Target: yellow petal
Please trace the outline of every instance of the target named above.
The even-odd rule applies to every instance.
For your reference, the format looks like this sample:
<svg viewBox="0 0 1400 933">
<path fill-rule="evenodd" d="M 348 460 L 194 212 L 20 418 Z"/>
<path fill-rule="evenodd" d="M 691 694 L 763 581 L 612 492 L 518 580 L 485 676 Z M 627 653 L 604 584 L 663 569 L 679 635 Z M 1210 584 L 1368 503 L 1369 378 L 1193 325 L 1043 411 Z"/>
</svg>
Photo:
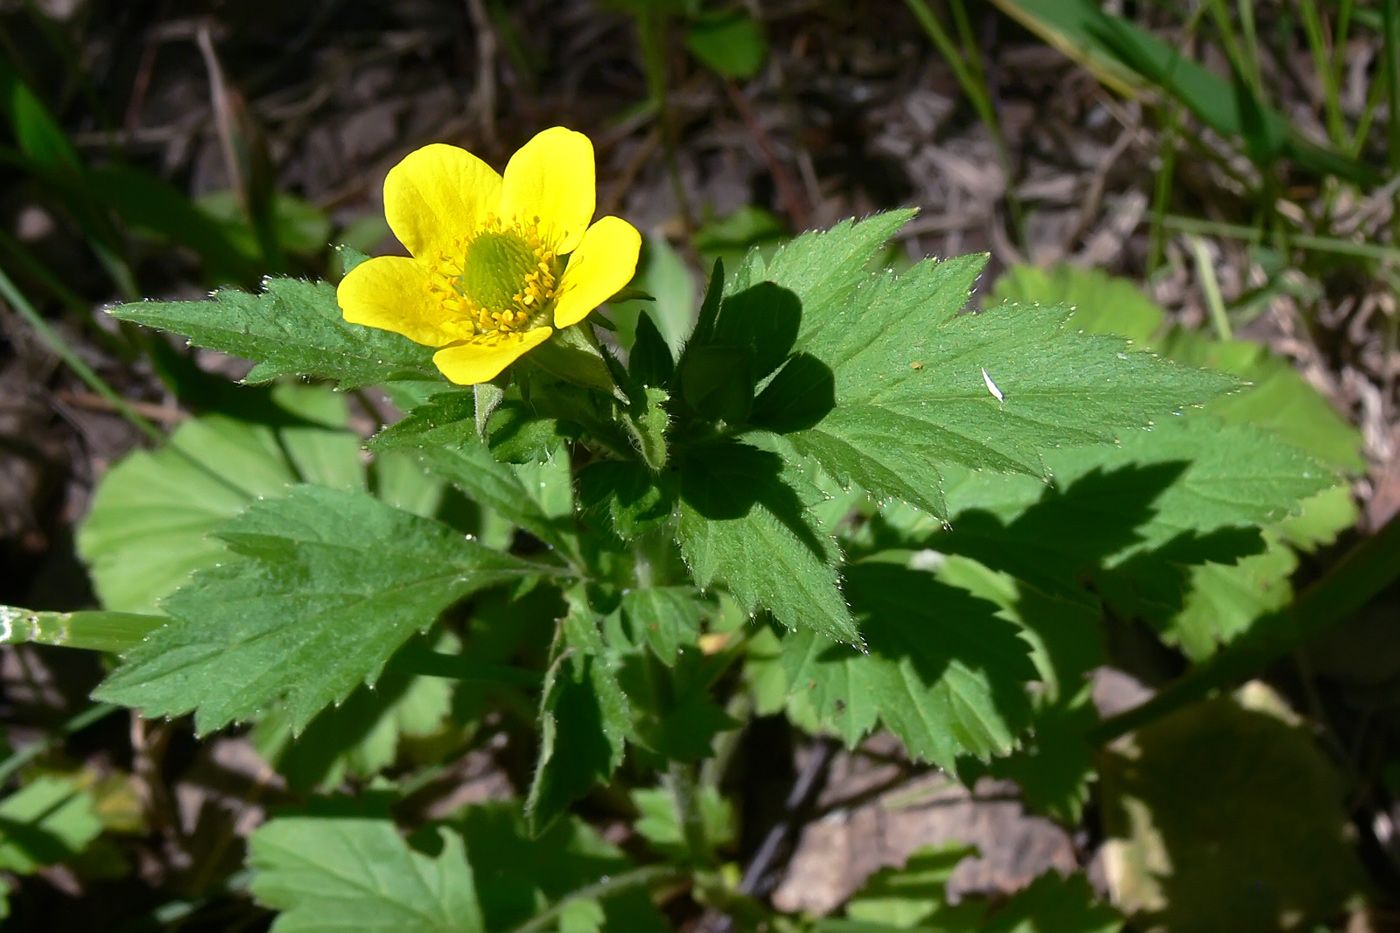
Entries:
<svg viewBox="0 0 1400 933">
<path fill-rule="evenodd" d="M 577 247 L 593 216 L 596 202 L 595 170 L 593 146 L 587 136 L 561 127 L 541 131 L 512 156 L 505 170 L 500 206 L 503 221 L 540 219 L 542 232 L 558 253 L 570 253 Z"/>
<path fill-rule="evenodd" d="M 350 271 L 337 288 L 337 300 L 346 321 L 396 332 L 420 344 L 437 347 L 459 340 L 471 332 L 464 321 L 446 311 L 437 296 L 428 291 L 429 274 L 427 269 L 416 260 L 404 257 L 379 257 L 364 261 Z"/>
<path fill-rule="evenodd" d="M 413 256 L 432 259 L 440 250 L 452 252 L 454 238 L 476 229 L 484 215 L 498 209 L 502 182 L 500 175 L 477 157 L 458 147 L 433 143 L 410 153 L 387 174 L 384 187 L 385 214 L 389 226 Z"/>
<path fill-rule="evenodd" d="M 570 257 L 560 282 L 554 310 L 555 327 L 563 328 L 579 322 L 594 309 L 628 284 L 636 270 L 641 244 L 641 235 L 630 223 L 609 215 L 588 228 L 578 247 Z"/>
<path fill-rule="evenodd" d="M 543 326 L 506 337 L 494 346 L 470 342 L 444 348 L 433 355 L 434 363 L 449 380 L 459 385 L 471 385 L 491 380 L 501 373 L 509 364 L 548 338 L 553 332 L 552 328 Z"/>
</svg>

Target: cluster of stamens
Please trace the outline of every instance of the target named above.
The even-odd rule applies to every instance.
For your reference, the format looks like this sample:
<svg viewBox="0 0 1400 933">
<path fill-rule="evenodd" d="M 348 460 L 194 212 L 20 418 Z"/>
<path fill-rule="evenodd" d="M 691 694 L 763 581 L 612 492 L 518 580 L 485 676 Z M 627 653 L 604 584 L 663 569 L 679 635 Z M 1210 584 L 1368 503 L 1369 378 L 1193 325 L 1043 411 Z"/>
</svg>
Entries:
<svg viewBox="0 0 1400 933">
<path fill-rule="evenodd" d="M 427 278 L 427 290 L 440 302 L 450 318 L 462 321 L 469 333 L 463 335 L 474 342 L 495 343 L 511 334 L 548 322 L 562 266 L 550 238 L 542 234 L 538 217 L 505 225 L 494 213 L 488 213 L 478 228 L 454 239 L 451 250 L 442 250 L 426 261 L 431 273 Z"/>
</svg>

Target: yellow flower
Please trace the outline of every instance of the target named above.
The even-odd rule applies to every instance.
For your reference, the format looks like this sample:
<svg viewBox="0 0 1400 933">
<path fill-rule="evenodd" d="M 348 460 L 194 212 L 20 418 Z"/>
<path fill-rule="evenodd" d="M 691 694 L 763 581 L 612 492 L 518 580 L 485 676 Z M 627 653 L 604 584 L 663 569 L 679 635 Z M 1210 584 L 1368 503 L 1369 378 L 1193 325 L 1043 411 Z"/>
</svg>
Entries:
<svg viewBox="0 0 1400 933">
<path fill-rule="evenodd" d="M 438 143 L 413 151 L 389 172 L 383 188 L 387 223 L 413 257 L 379 257 L 362 262 L 343 278 L 336 295 L 346 321 L 397 332 L 416 342 L 439 348 L 432 359 L 451 382 L 466 385 L 491 380 L 522 354 L 543 342 L 557 329 L 574 325 L 631 281 L 642 241 L 635 227 L 612 215 L 591 224 L 596 200 L 593 146 L 586 136 L 559 126 L 540 132 L 510 158 L 503 177 L 466 150 Z"/>
</svg>

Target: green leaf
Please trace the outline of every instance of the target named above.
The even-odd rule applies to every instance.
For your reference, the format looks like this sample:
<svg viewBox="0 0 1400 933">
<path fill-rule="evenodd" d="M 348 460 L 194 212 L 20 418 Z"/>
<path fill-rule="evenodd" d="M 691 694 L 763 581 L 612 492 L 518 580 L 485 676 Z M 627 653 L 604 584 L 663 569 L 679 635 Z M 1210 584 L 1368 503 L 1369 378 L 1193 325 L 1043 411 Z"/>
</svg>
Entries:
<svg viewBox="0 0 1400 933">
<path fill-rule="evenodd" d="M 0 802 L 0 870 L 29 875 L 41 867 L 54 864 L 77 855 L 102 833 L 103 825 L 92 793 L 66 778 L 40 775 Z"/>
<path fill-rule="evenodd" d="M 632 411 L 624 411 L 622 420 L 630 435 L 635 448 L 650 469 L 659 472 L 666 466 L 668 456 L 667 433 L 670 423 L 670 417 L 665 405 L 669 398 L 668 393 L 662 389 L 647 387 L 642 389 Z"/>
<path fill-rule="evenodd" d="M 431 736 L 441 729 L 452 707 L 452 682 L 441 677 L 413 676 L 402 651 L 391 659 L 372 689 L 364 685 L 356 688 L 344 702 L 318 714 L 298 737 L 293 735 L 290 722 L 279 708 L 264 715 L 250 736 L 256 748 L 296 790 L 329 789 L 339 785 L 348 774 L 362 779 L 372 777 L 395 762 L 402 738 Z M 443 638 L 450 650 L 460 649 L 455 638 Z"/>
<path fill-rule="evenodd" d="M 632 800 L 640 814 L 632 828 L 644 838 L 656 852 L 671 860 L 682 862 L 689 856 L 674 796 L 670 791 L 663 788 L 645 788 L 632 791 Z M 705 784 L 700 790 L 698 801 L 703 825 L 707 851 L 712 851 L 732 843 L 736 833 L 734 809 L 713 784 Z"/>
<path fill-rule="evenodd" d="M 1009 302 L 1060 305 L 1071 310 L 1065 322 L 1067 327 L 1080 328 L 1093 334 L 1112 334 L 1152 348 L 1152 338 L 1161 329 L 1165 316 L 1163 309 L 1153 301 L 1130 279 L 1109 275 L 1098 269 L 1088 269 L 1063 263 L 1046 270 L 1035 266 L 1015 265 L 1008 268 L 994 283 L 990 304 Z"/>
<path fill-rule="evenodd" d="M 1126 434 L 1118 447 L 1086 447 L 1061 451 L 1047 459 L 1056 481 L 1050 488 L 1029 477 L 971 473 L 948 490 L 953 529 L 945 533 L 931 522 L 924 525 L 933 535 L 920 540 L 943 552 L 964 554 L 1056 594 L 1074 593 L 1085 573 L 1093 577 L 1102 596 L 1118 606 L 1162 620 L 1180 608 L 1186 585 L 1186 567 L 1210 561 L 1229 563 L 1263 548 L 1256 526 L 1283 518 L 1310 496 L 1334 484 L 1333 475 L 1310 458 L 1251 427 L 1221 424 L 1208 416 L 1165 420 L 1152 430 Z"/>
<path fill-rule="evenodd" d="M 757 23 L 743 12 L 728 10 L 703 11 L 691 24 L 686 37 L 686 46 L 696 58 L 724 78 L 745 79 L 753 77 L 760 69 L 767 54 L 767 46 Z"/>
<path fill-rule="evenodd" d="M 412 408 L 404 418 L 376 433 L 367 444 L 370 449 L 378 451 L 406 448 L 422 448 L 459 445 L 473 441 L 477 437 L 475 428 L 476 406 L 475 394 L 469 390 L 446 389 L 433 395 L 425 402 Z"/>
<path fill-rule="evenodd" d="M 696 311 L 696 283 L 687 263 L 669 244 L 664 237 L 648 235 L 634 283 L 655 299 L 651 301 L 633 300 L 609 302 L 609 312 L 617 325 L 620 344 L 633 354 L 628 364 L 646 385 L 661 386 L 663 382 L 647 381 L 637 369 L 639 344 L 646 359 L 654 352 L 651 337 L 642 337 L 647 330 L 661 339 L 660 345 L 668 349 L 667 365 L 671 367 L 694 323 Z M 641 344 L 644 338 L 650 346 Z M 660 357 L 651 357 L 658 363 Z"/>
<path fill-rule="evenodd" d="M 530 464 L 512 466 L 499 462 L 481 441 L 471 436 L 456 446 L 427 448 L 420 453 L 421 462 L 433 473 L 454 484 L 475 502 L 492 510 L 507 520 L 567 554 L 573 552 L 571 505 L 546 507 L 540 499 L 541 493 L 571 497 L 569 482 L 560 475 L 555 475 L 552 481 L 524 482 L 521 474 L 533 468 Z M 554 462 L 554 474 L 568 470 L 567 454 L 561 453 Z"/>
<path fill-rule="evenodd" d="M 30 610 L 17 607 L 0 605 L 0 644 L 33 643 L 111 652 L 121 654 L 142 641 L 144 637 L 163 623 L 163 616 L 97 610 L 66 613 Z"/>
<path fill-rule="evenodd" d="M 847 920 L 828 920 L 817 923 L 817 933 L 873 933 L 884 930 L 909 929 L 958 931 L 979 929 L 985 905 L 971 898 L 952 906 L 947 901 L 946 886 L 958 865 L 968 858 L 977 856 L 976 848 L 958 843 L 949 843 L 939 847 L 923 847 L 911 853 L 903 867 L 884 867 L 870 876 L 860 891 L 853 895 L 846 907 Z"/>
<path fill-rule="evenodd" d="M 546 675 L 540 703 L 541 748 L 525 808 L 532 836 L 538 836 L 549 828 L 571 802 L 591 790 L 595 783 L 608 780 L 622 761 L 631 727 L 632 709 L 618 683 L 619 657 L 606 648 L 597 627 L 597 619 L 583 595 L 573 590 L 568 594 L 569 610 L 560 626 L 564 650 L 558 652 Z"/>
<path fill-rule="evenodd" d="M 512 930 L 563 899 L 591 901 L 601 906 L 606 917 L 601 929 L 629 933 L 658 933 L 668 928 L 644 888 L 631 888 L 600 899 L 574 896 L 576 892 L 626 872 L 632 865 L 619 849 L 600 838 L 587 824 L 570 816 L 558 821 L 546 832 L 532 839 L 517 803 L 496 803 L 470 807 L 454 825 L 460 828 L 472 856 L 482 908 L 490 931 Z"/>
<path fill-rule="evenodd" d="M 162 604 L 172 621 L 129 654 L 126 662 L 98 688 L 94 696 L 143 710 L 149 717 L 196 711 L 196 725 L 201 733 L 253 716 L 281 699 L 293 730 L 298 731 L 326 706 L 344 699 L 358 684 L 374 682 L 391 654 L 414 632 L 425 630 L 444 609 L 473 592 L 538 573 L 541 569 L 481 546 L 442 524 L 387 506 L 362 493 L 304 485 L 280 499 L 257 502 L 217 531 L 236 558 L 204 571 Z"/>
<path fill-rule="evenodd" d="M 785 388 L 784 396 L 764 402 L 779 409 L 827 379 L 834 388 L 834 409 L 804 430 L 783 426 L 796 449 L 814 458 L 837 479 L 858 484 L 877 496 L 900 498 L 943 517 L 947 514 L 941 491 L 945 479 L 942 464 L 1046 476 L 1045 456 L 1057 448 L 1111 441 L 1122 428 L 1140 427 L 1166 412 L 1206 401 L 1234 384 L 1228 377 L 1172 366 L 1142 354 L 1126 354 L 1119 339 L 1085 336 L 1064 323 L 1065 312 L 1051 307 L 1005 305 L 978 315 L 957 316 L 984 259 L 976 256 L 938 263 L 927 260 L 903 275 L 867 276 L 842 318 L 813 332 L 806 309 L 796 348 L 830 369 L 829 377 L 810 363 L 808 378 Z M 778 391 L 781 372 L 765 394 Z"/>
<path fill-rule="evenodd" d="M 985 925 L 979 928 L 985 933 L 1116 933 L 1124 927 L 1124 920 L 1112 906 L 1097 900 L 1093 889 L 1084 874 L 1078 873 L 1065 877 L 1053 871 L 1040 876 L 1027 887 L 1015 893 L 1006 903 L 995 909 Z"/>
<path fill-rule="evenodd" d="M 800 495 L 794 487 L 807 489 L 800 474 L 778 453 L 741 443 L 716 442 L 687 450 L 681 466 L 678 541 L 696 582 L 703 588 L 722 578 L 748 613 L 762 606 L 788 628 L 805 628 L 841 642 L 856 643 L 860 637 L 840 591 L 835 565 L 840 556 L 833 542 L 817 524 L 807 507 L 822 498 L 815 488 Z"/>
<path fill-rule="evenodd" d="M 622 598 L 622 612 L 636 639 L 649 645 L 659 659 L 669 664 L 674 663 L 681 648 L 696 645 L 704 612 L 698 593 L 691 587 L 649 587 L 626 591 Z"/>
<path fill-rule="evenodd" d="M 580 505 L 589 518 L 624 541 L 629 541 L 664 524 L 672 516 L 678 491 L 669 476 L 657 476 L 644 464 L 627 461 L 598 460 L 583 467 L 578 476 Z"/>
<path fill-rule="evenodd" d="M 257 872 L 249 887 L 262 904 L 282 912 L 272 926 L 273 933 L 308 933 L 335 930 L 392 930 L 398 933 L 485 933 L 488 929 L 477 894 L 476 880 L 461 835 L 442 828 L 436 831 L 441 850 L 431 856 L 411 848 L 388 820 L 288 817 L 271 820 L 253 833 L 249 841 L 249 865 Z"/>
<path fill-rule="evenodd" d="M 105 475 L 98 487 L 89 513 L 78 530 L 77 547 L 90 571 L 97 594 L 107 609 L 141 613 L 153 612 L 159 600 L 187 582 L 191 573 L 220 561 L 226 549 L 208 533 L 258 498 L 278 496 L 297 482 L 317 482 L 351 489 L 364 486 L 359 437 L 343 429 L 347 416 L 344 399 L 323 387 L 279 385 L 271 393 L 275 406 L 266 413 L 268 424 L 258 424 L 218 415 L 200 417 L 181 424 L 163 449 L 132 452 Z"/>
<path fill-rule="evenodd" d="M 845 592 L 858 618 L 868 651 L 859 651 L 804 630 L 783 639 L 782 662 L 790 685 L 789 714 L 803 728 L 835 730 L 851 747 L 881 722 L 902 739 L 911 756 L 951 769 L 960 754 L 984 759 L 1009 752 L 1029 718 L 1030 706 L 1024 685 L 1037 676 L 1019 626 L 998 617 L 996 606 L 940 581 L 932 574 L 878 559 L 847 566 Z"/>
<path fill-rule="evenodd" d="M 1337 413 L 1330 403 L 1299 374 L 1289 360 L 1276 356 L 1264 345 L 1247 341 L 1221 341 L 1182 329 L 1175 329 L 1162 341 L 1161 352 L 1177 361 L 1234 374 L 1254 384 L 1248 390 L 1213 400 L 1205 409 L 1229 422 L 1250 424 L 1275 432 L 1278 437 L 1335 469 L 1354 473 L 1364 470 L 1366 464 L 1361 454 L 1361 432 Z"/>
<path fill-rule="evenodd" d="M 109 310 L 117 318 L 184 335 L 195 345 L 220 350 L 256 362 L 244 381 L 250 383 L 270 382 L 280 376 L 297 375 L 336 379 L 344 390 L 399 379 L 433 378 L 436 372 L 430 360 L 434 351 L 388 331 L 349 323 L 343 320 L 333 285 L 286 278 L 268 278 L 262 293 L 255 295 L 235 290 L 220 290 L 207 302 L 142 302 L 119 305 Z"/>
</svg>

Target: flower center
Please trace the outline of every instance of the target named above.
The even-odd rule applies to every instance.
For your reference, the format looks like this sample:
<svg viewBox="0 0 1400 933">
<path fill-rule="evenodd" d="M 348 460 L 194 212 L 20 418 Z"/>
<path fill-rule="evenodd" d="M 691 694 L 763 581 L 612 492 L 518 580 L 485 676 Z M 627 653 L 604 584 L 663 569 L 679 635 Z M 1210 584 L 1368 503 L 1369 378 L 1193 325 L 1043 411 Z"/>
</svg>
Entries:
<svg viewBox="0 0 1400 933">
<path fill-rule="evenodd" d="M 547 323 L 564 263 L 540 231 L 538 219 L 506 226 L 493 214 L 489 213 L 479 229 L 456 240 L 457 259 L 444 253 L 431 263 L 430 288 L 454 317 L 460 317 L 476 337 L 490 340 Z"/>
</svg>

